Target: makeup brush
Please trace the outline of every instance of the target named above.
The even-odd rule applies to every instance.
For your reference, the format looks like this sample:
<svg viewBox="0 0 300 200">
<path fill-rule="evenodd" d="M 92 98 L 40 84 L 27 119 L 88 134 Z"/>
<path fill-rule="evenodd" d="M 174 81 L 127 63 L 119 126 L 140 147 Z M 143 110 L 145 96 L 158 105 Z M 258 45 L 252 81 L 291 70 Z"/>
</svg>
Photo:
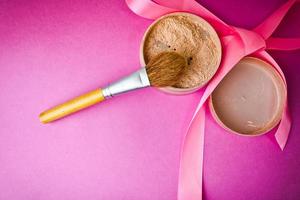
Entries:
<svg viewBox="0 0 300 200">
<path fill-rule="evenodd" d="M 182 73 L 186 66 L 186 62 L 185 58 L 177 53 L 173 52 L 162 52 L 149 61 L 147 65 L 126 77 L 120 80 L 109 85 L 103 89 L 97 89 L 77 97 L 62 104 L 56 106 L 45 111 L 39 115 L 40 121 L 44 123 L 48 123 L 66 116 L 95 104 L 103 101 L 119 94 L 127 92 L 133 90 L 150 86 L 159 87 L 163 87 L 170 86 L 174 85 Z"/>
</svg>

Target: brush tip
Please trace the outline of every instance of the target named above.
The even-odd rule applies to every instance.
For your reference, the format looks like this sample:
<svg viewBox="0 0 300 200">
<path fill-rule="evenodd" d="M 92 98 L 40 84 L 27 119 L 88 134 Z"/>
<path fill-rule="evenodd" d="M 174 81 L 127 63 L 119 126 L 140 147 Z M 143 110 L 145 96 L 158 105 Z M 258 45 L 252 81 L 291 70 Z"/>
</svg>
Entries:
<svg viewBox="0 0 300 200">
<path fill-rule="evenodd" d="M 151 86 L 158 87 L 163 87 L 172 86 L 176 84 L 185 68 L 187 64 L 186 59 L 181 55 L 175 52 L 163 52 L 158 54 L 150 60 L 146 66 L 146 70 L 150 81 Z"/>
</svg>

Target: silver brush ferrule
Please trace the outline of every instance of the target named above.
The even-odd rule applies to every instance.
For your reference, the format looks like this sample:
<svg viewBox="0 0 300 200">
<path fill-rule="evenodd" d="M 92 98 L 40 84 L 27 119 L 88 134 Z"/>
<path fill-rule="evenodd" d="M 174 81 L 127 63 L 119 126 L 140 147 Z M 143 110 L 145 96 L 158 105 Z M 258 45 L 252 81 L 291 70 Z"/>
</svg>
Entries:
<svg viewBox="0 0 300 200">
<path fill-rule="evenodd" d="M 102 91 L 105 98 L 106 99 L 110 98 L 117 95 L 130 91 L 146 87 L 150 86 L 150 83 L 145 67 L 144 67 L 126 77 L 125 77 L 120 80 L 113 83 L 104 88 Z"/>
</svg>

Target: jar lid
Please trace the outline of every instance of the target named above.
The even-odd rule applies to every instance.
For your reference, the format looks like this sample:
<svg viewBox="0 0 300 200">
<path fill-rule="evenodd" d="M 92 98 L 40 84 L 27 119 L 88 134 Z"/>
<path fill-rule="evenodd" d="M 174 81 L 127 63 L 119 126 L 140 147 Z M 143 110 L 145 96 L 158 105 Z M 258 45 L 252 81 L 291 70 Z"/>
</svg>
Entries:
<svg viewBox="0 0 300 200">
<path fill-rule="evenodd" d="M 260 59 L 252 57 L 245 57 L 228 73 L 213 92 L 210 99 L 210 106 L 213 116 L 220 125 L 227 129 L 239 134 L 248 135 L 257 135 L 265 133 L 275 127 L 280 120 L 283 112 L 285 99 L 286 99 L 286 87 L 280 75 L 273 66 Z"/>
</svg>

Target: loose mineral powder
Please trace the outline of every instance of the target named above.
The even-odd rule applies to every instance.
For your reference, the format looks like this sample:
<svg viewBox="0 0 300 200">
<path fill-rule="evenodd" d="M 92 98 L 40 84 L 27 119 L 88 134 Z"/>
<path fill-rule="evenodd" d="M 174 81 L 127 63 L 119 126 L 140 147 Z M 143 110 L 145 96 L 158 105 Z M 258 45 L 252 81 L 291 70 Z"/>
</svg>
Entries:
<svg viewBox="0 0 300 200">
<path fill-rule="evenodd" d="M 173 13 L 162 17 L 155 21 L 147 30 L 144 37 L 141 50 L 142 54 L 141 55 L 142 64 L 146 64 L 152 58 L 159 53 L 165 51 L 175 51 L 182 55 L 186 58 L 188 65 L 182 76 L 173 87 L 174 88 L 190 90 L 198 89 L 210 80 L 217 70 L 221 59 L 221 45 L 218 36 L 213 28 L 203 19 L 195 15 L 187 13 L 183 13 Z"/>
<path fill-rule="evenodd" d="M 213 116 L 223 127 L 244 135 L 256 135 L 264 133 L 276 126 L 281 118 L 284 106 L 284 102 L 286 97 L 286 89 L 283 81 L 277 70 L 269 64 L 259 59 L 251 57 L 246 57 L 239 62 L 224 78 L 217 87 L 212 94 L 210 103 Z"/>
</svg>

